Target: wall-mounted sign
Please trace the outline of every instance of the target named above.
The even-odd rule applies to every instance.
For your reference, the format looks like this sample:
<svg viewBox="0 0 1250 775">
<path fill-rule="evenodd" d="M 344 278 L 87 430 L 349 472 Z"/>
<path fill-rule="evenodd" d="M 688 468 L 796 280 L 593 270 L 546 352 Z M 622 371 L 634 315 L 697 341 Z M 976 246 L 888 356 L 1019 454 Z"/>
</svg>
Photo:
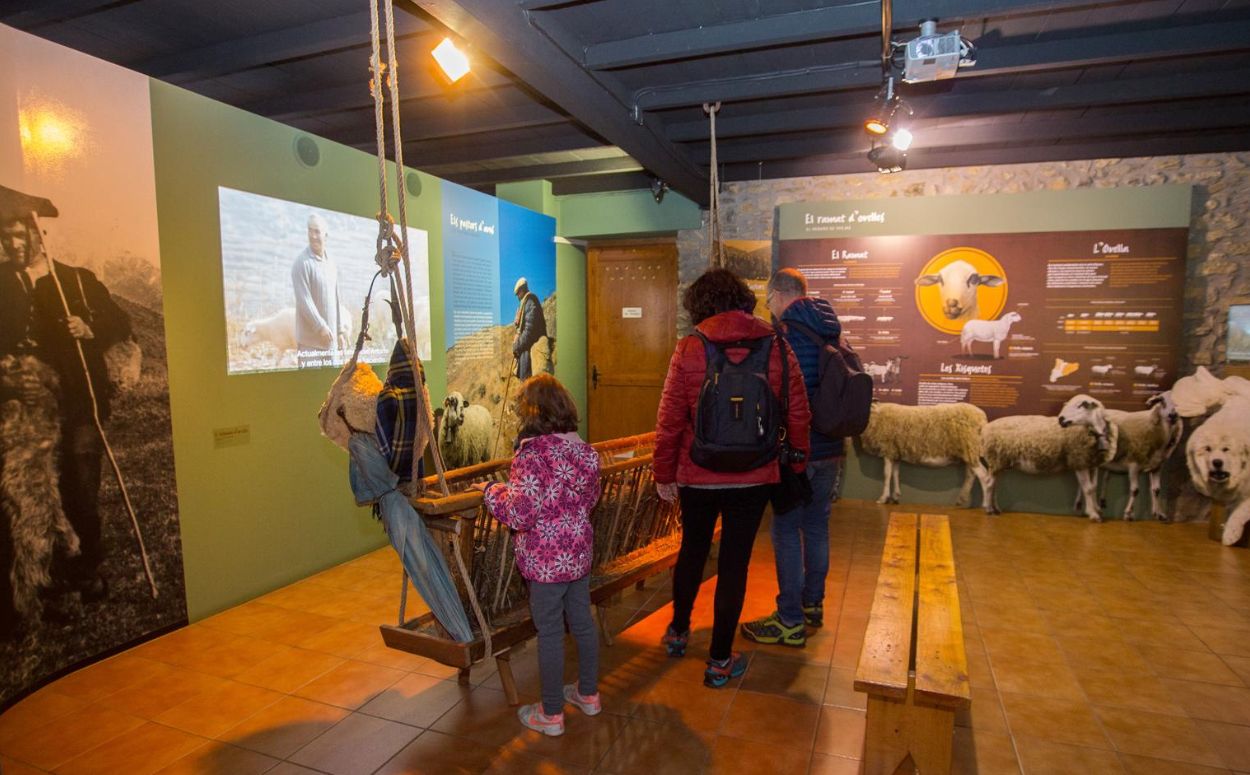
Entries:
<svg viewBox="0 0 1250 775">
<path fill-rule="evenodd" d="M 240 425 L 213 429 L 213 442 L 215 448 L 219 448 L 245 445 L 250 443 L 250 425 Z"/>
<path fill-rule="evenodd" d="M 632 318 L 637 319 L 642 318 L 642 307 L 623 307 L 621 317 L 628 319 Z"/>
<path fill-rule="evenodd" d="M 1151 394 L 1166 389 L 1178 375 L 1190 188 L 1181 186 L 984 196 L 962 196 L 781 205 L 780 265 L 798 268 L 808 279 L 811 292 L 829 301 L 838 313 L 849 341 L 859 350 L 883 400 L 909 404 L 968 402 L 982 407 L 992 418 L 1009 414 L 1052 413 L 1075 393 L 1087 393 L 1118 409 L 1140 409 Z"/>
</svg>

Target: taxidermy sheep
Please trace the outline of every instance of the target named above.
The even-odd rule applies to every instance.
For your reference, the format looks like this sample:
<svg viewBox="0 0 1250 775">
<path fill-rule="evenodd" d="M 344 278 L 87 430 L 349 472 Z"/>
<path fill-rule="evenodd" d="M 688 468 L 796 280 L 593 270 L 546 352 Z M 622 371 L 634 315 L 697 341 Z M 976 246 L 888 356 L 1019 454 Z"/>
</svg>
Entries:
<svg viewBox="0 0 1250 775">
<path fill-rule="evenodd" d="M 910 406 L 876 401 L 872 406 L 868 425 L 859 438 L 862 449 L 867 454 L 882 457 L 885 461 L 884 487 L 878 503 L 898 503 L 900 498 L 899 473 L 901 462 L 931 467 L 952 465 L 962 462 L 966 467 L 965 479 L 955 502 L 956 507 L 970 505 L 973 476 L 984 482 L 985 470 L 980 462 L 982 430 L 987 422 L 985 411 L 966 403 L 925 406 Z"/>
<path fill-rule="evenodd" d="M 1072 397 L 1062 408 L 1057 418 L 1039 415 L 1023 415 L 1000 418 L 986 424 L 982 434 L 982 453 L 987 470 L 984 503 L 987 514 L 1001 514 L 994 496 L 997 474 L 1012 468 L 1031 474 L 1050 474 L 1071 470 L 1075 472 L 1081 487 L 1086 514 L 1091 521 L 1101 521 L 1096 492 L 1095 471 L 1115 456 L 1119 429 L 1107 419 L 1105 407 L 1096 399 L 1084 394 Z"/>
</svg>

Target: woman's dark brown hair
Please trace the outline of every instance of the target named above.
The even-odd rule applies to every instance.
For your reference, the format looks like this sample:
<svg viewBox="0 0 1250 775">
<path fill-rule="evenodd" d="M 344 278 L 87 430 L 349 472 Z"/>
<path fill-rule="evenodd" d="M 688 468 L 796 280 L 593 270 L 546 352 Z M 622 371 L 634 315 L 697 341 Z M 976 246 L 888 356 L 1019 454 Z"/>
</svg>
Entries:
<svg viewBox="0 0 1250 775">
<path fill-rule="evenodd" d="M 519 421 L 518 439 L 556 433 L 576 432 L 578 428 L 578 414 L 573 398 L 564 386 L 550 374 L 541 373 L 530 378 L 521 386 L 512 407 Z"/>
<path fill-rule="evenodd" d="M 682 303 L 695 325 L 714 315 L 731 311 L 753 312 L 756 305 L 756 297 L 744 281 L 728 269 L 713 269 L 704 273 L 689 286 L 683 295 Z"/>
</svg>

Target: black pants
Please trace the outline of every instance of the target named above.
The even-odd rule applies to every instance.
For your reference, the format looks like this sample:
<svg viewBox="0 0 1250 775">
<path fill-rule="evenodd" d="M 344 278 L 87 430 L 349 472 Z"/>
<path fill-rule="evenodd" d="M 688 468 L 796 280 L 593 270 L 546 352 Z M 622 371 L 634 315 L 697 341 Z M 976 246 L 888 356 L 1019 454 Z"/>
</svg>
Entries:
<svg viewBox="0 0 1250 775">
<path fill-rule="evenodd" d="M 723 517 L 715 594 L 713 630 L 709 654 L 714 659 L 723 660 L 730 656 L 744 601 L 749 563 L 754 543 L 771 489 L 763 485 L 745 488 L 717 489 L 680 488 L 683 534 L 677 562 L 673 574 L 673 629 L 678 632 L 689 630 L 691 613 L 702 579 L 703 571 L 710 549 L 718 516 Z"/>
<path fill-rule="evenodd" d="M 60 479 L 60 493 L 64 511 L 80 540 L 81 554 L 71 562 L 71 575 L 74 581 L 86 581 L 94 578 L 103 559 L 101 536 L 102 530 L 99 500 L 102 466 L 103 444 L 93 422 L 67 425 L 63 430 Z"/>
</svg>

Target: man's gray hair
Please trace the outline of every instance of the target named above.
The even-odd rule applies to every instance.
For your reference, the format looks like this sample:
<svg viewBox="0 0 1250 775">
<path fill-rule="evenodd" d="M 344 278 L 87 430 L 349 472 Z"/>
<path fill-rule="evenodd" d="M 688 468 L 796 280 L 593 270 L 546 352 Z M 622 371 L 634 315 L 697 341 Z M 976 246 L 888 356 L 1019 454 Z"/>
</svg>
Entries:
<svg viewBox="0 0 1250 775">
<path fill-rule="evenodd" d="M 326 222 L 320 214 L 316 213 L 312 213 L 309 217 L 307 223 L 308 228 L 311 228 L 315 226 L 324 234 L 328 231 Z"/>
<path fill-rule="evenodd" d="M 782 294 L 801 297 L 807 295 L 808 284 L 805 276 L 799 270 L 789 267 L 785 267 L 776 272 L 769 281 L 768 289 Z"/>
</svg>

